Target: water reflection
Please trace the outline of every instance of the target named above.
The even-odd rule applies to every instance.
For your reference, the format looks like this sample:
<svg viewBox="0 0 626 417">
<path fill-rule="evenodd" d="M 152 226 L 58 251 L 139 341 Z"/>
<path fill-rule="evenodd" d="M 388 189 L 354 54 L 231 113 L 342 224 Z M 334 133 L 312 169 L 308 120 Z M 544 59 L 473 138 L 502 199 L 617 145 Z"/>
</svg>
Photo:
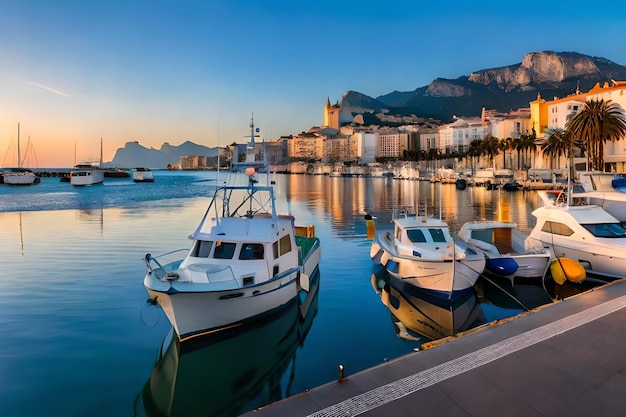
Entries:
<svg viewBox="0 0 626 417">
<path fill-rule="evenodd" d="M 234 416 L 292 395 L 291 386 L 296 374 L 295 362 L 297 350 L 303 344 L 317 313 L 319 286 L 319 271 L 315 271 L 309 296 L 294 299 L 286 308 L 247 327 L 244 331 L 228 332 L 223 331 L 210 335 L 180 342 L 173 331 L 167 335 L 161 347 L 159 356 L 150 377 L 135 402 L 135 416 Z"/>
<path fill-rule="evenodd" d="M 433 296 L 416 287 L 397 280 L 391 280 L 385 270 L 378 269 L 371 277 L 372 288 L 381 296 L 381 302 L 391 311 L 391 317 L 397 336 L 406 339 L 424 342 L 445 338 L 485 323 L 486 319 L 482 311 L 480 302 L 473 288 L 453 300 L 448 300 Z M 412 334 L 416 332 L 419 336 Z"/>
</svg>

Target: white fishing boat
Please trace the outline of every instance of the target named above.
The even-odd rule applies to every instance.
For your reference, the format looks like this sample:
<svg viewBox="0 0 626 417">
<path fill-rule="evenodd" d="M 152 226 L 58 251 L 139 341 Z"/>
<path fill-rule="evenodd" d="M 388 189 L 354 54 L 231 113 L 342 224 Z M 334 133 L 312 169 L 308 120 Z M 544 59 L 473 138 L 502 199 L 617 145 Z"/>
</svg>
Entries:
<svg viewBox="0 0 626 417">
<path fill-rule="evenodd" d="M 619 220 L 598 205 L 568 205 L 566 193 L 543 191 L 538 191 L 544 205 L 531 212 L 536 219 L 536 224 L 529 236 L 539 240 L 552 252 L 553 257 L 566 257 L 574 260 L 584 266 L 586 270 L 622 277 L 626 276 L 626 231 Z"/>
<path fill-rule="evenodd" d="M 509 279 L 513 285 L 515 278 L 536 279 L 542 279 L 547 271 L 551 257 L 550 251 L 544 247 L 541 241 L 530 237 L 519 230 L 516 223 L 495 221 L 473 221 L 463 224 L 458 234 L 458 238 L 485 255 L 486 261 L 484 272 L 495 276 Z"/>
<path fill-rule="evenodd" d="M 132 177 L 134 182 L 153 182 L 154 180 L 154 176 L 152 171 L 151 169 L 142 167 L 132 168 Z"/>
<path fill-rule="evenodd" d="M 413 212 L 405 210 L 392 219 L 393 229 L 376 233 L 370 251 L 370 255 L 373 261 L 384 266 L 391 276 L 415 286 L 436 293 L 445 298 L 453 298 L 465 290 L 472 288 L 485 266 L 485 257 L 483 253 L 467 246 L 463 241 L 454 242 L 446 222 L 433 217 L 417 215 Z"/>
<path fill-rule="evenodd" d="M 18 122 L 17 137 L 17 156 L 18 168 L 9 168 L 0 172 L 0 183 L 8 185 L 31 185 L 39 183 L 42 180 L 31 171 L 22 167 L 20 143 L 20 126 Z"/>
<path fill-rule="evenodd" d="M 104 179 L 104 171 L 98 167 L 86 164 L 79 164 L 74 169 L 70 171 L 70 184 L 77 186 L 84 186 L 98 184 L 103 183 Z"/>
<path fill-rule="evenodd" d="M 279 212 L 274 185 L 269 178 L 265 154 L 262 161 L 255 161 L 255 146 L 254 123 L 250 122 L 251 134 L 246 153 L 246 161 L 232 164 L 236 171 L 231 173 L 226 184 L 216 188 L 205 214 L 197 228 L 190 237 L 193 241 L 190 250 L 184 250 L 184 256 L 167 263 L 162 261 L 182 252 L 178 251 L 158 257 L 146 254 L 147 272 L 143 281 L 150 299 L 160 305 L 182 340 L 206 333 L 241 325 L 250 320 L 282 308 L 309 288 L 309 278 L 318 267 L 321 252 L 319 239 L 314 236 L 313 226 L 296 227 L 294 216 L 287 211 Z M 230 185 L 243 176 L 246 185 Z M 264 176 L 258 171 L 266 171 Z"/>
</svg>

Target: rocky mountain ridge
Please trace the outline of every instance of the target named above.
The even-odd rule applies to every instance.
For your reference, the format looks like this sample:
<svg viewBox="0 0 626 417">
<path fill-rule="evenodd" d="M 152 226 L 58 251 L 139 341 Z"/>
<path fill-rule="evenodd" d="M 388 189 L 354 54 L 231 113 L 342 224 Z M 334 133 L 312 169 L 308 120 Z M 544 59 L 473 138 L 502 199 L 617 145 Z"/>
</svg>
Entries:
<svg viewBox="0 0 626 417">
<path fill-rule="evenodd" d="M 136 141 L 131 142 L 127 142 L 124 147 L 117 150 L 112 161 L 104 165 L 111 167 L 121 167 L 125 168 L 140 167 L 145 167 L 155 169 L 164 169 L 170 164 L 178 164 L 181 157 L 188 155 L 196 155 L 212 157 L 216 157 L 218 153 L 218 149 L 196 144 L 190 141 L 187 141 L 177 146 L 165 142 L 160 149 L 151 148 L 147 148 L 141 145 Z"/>
<path fill-rule="evenodd" d="M 454 115 L 463 116 L 474 116 L 479 115 L 483 107 L 505 112 L 526 106 L 540 94 L 545 98 L 563 97 L 574 93 L 578 90 L 587 91 L 597 83 L 612 80 L 626 80 L 626 68 L 605 58 L 589 56 L 574 52 L 560 52 L 545 51 L 527 53 L 519 63 L 497 68 L 480 70 L 454 79 L 437 78 L 427 85 L 408 92 L 397 91 L 374 98 L 369 97 L 362 93 L 351 91 L 345 94 L 341 101 L 342 111 L 351 114 L 361 114 L 368 111 L 373 113 L 385 110 L 387 114 L 414 115 L 424 118 L 434 118 L 445 122 L 451 120 Z"/>
</svg>

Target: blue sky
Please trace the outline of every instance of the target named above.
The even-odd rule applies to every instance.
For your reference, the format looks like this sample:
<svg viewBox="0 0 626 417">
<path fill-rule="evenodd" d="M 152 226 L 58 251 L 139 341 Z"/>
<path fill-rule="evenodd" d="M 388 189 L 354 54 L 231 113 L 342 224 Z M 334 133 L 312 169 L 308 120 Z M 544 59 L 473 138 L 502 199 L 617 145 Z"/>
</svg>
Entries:
<svg viewBox="0 0 626 417">
<path fill-rule="evenodd" d="M 454 78 L 479 70 L 519 63 L 528 51 L 573 51 L 603 57 L 626 66 L 626 23 L 620 2 L 565 1 L 482 2 L 360 1 L 286 1 L 278 0 L 256 1 L 234 0 L 215 1 L 107 0 L 0 0 L 0 155 L 8 167 L 20 122 L 22 149 L 30 136 L 39 167 L 72 166 L 76 162 L 98 160 L 102 137 L 105 161 L 112 160 L 115 150 L 131 140 L 158 149 L 164 141 L 176 145 L 188 140 L 211 147 L 244 140 L 252 112 L 266 139 L 297 133 L 321 124 L 326 99 L 336 102 L 351 89 L 374 97 L 394 91 L 411 91 L 439 77 Z"/>
</svg>

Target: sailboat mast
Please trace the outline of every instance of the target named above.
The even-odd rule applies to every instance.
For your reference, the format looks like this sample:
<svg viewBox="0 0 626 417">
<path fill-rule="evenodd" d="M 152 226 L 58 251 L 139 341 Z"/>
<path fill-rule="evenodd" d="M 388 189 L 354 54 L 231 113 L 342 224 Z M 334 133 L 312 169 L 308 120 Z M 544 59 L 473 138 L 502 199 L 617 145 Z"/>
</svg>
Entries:
<svg viewBox="0 0 626 417">
<path fill-rule="evenodd" d="M 99 166 L 102 167 L 103 157 L 103 141 L 101 136 L 100 145 L 100 157 Z"/>
<path fill-rule="evenodd" d="M 20 124 L 18 121 L 17 138 L 17 158 L 18 168 L 21 168 L 21 158 L 20 139 Z"/>
</svg>

